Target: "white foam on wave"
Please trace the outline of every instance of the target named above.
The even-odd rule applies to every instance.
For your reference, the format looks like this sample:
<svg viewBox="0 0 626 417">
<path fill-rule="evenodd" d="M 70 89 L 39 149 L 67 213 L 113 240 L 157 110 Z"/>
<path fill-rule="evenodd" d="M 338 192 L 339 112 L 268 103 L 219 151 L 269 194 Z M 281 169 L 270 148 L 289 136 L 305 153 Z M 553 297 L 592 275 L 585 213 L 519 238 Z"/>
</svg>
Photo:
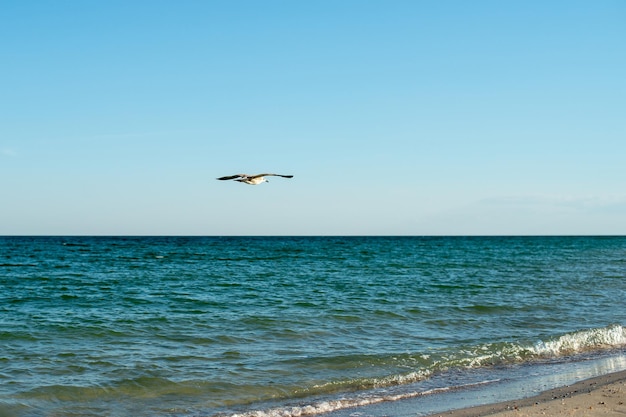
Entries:
<svg viewBox="0 0 626 417">
<path fill-rule="evenodd" d="M 605 348 L 614 348 L 626 345 L 626 328 L 620 325 L 616 324 L 603 328 L 588 329 L 563 335 L 555 339 L 536 343 L 533 349 L 536 354 L 543 356 L 559 356 L 578 353 Z"/>
<path fill-rule="evenodd" d="M 387 396 L 383 396 L 364 398 L 348 398 L 335 400 L 323 401 L 308 405 L 288 407 L 283 407 L 266 410 L 257 410 L 251 411 L 241 414 L 236 414 L 230 417 L 294 417 L 314 415 L 335 411 L 347 408 L 371 405 L 387 401 L 395 401 L 425 394 L 416 392 L 414 393 L 400 394 Z"/>
<path fill-rule="evenodd" d="M 451 388 L 451 387 L 436 388 L 424 391 L 417 391 L 404 393 L 383 395 L 374 395 L 366 397 L 344 398 L 343 399 L 322 401 L 308 405 L 285 407 L 280 407 L 264 410 L 254 410 L 239 414 L 234 414 L 229 417 L 298 417 L 316 415 L 340 410 L 355 407 L 367 406 L 385 402 L 391 402 L 450 391 L 452 389 L 460 389 L 473 386 L 478 386 L 497 382 L 500 380 L 490 380 Z"/>
<path fill-rule="evenodd" d="M 429 370 L 425 369 L 405 374 L 397 374 L 376 378 L 367 378 L 360 380 L 354 380 L 347 383 L 348 385 L 353 386 L 357 384 L 361 387 L 369 389 L 400 385 L 404 385 L 426 379 L 430 377 L 433 372 Z M 340 382 L 330 382 L 328 383 L 313 386 L 317 392 L 327 392 L 327 388 L 343 384 Z"/>
</svg>

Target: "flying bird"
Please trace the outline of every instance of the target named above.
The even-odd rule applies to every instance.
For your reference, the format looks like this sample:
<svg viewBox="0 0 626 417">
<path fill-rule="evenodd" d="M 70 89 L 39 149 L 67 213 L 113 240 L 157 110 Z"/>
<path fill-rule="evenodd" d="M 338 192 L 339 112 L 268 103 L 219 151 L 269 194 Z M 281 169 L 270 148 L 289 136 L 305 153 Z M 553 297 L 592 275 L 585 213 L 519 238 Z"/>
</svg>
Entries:
<svg viewBox="0 0 626 417">
<path fill-rule="evenodd" d="M 276 176 L 286 178 L 292 178 L 294 175 L 285 175 L 269 173 L 265 173 L 263 174 L 258 174 L 254 175 L 242 174 L 227 176 L 217 178 L 217 180 L 233 180 L 238 182 L 242 182 L 251 185 L 256 185 L 260 184 L 264 182 L 270 182 L 264 177 L 269 176 Z"/>
</svg>

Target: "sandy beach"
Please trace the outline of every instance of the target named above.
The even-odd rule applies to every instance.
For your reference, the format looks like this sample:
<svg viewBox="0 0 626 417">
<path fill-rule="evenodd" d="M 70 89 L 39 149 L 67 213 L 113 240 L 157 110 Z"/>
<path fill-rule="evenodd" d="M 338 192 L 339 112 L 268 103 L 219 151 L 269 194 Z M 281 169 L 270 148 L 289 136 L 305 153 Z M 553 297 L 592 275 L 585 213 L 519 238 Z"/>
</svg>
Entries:
<svg viewBox="0 0 626 417">
<path fill-rule="evenodd" d="M 505 417 L 583 416 L 593 417 L 600 416 L 626 416 L 626 371 L 622 371 L 582 381 L 575 384 L 546 391 L 536 396 L 517 400 L 498 403 L 434 414 L 430 417 L 477 417 L 482 416 Z"/>
</svg>

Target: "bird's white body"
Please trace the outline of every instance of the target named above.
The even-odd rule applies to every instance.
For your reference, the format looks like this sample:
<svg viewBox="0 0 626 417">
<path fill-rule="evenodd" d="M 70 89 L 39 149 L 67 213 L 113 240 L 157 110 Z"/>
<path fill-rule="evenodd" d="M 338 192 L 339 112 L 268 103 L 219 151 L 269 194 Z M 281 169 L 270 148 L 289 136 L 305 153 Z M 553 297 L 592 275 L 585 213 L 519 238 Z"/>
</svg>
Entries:
<svg viewBox="0 0 626 417">
<path fill-rule="evenodd" d="M 252 185 L 256 185 L 260 184 L 264 182 L 270 182 L 264 177 L 251 177 L 253 178 L 248 178 L 238 179 L 235 181 L 242 182 Z"/>
</svg>

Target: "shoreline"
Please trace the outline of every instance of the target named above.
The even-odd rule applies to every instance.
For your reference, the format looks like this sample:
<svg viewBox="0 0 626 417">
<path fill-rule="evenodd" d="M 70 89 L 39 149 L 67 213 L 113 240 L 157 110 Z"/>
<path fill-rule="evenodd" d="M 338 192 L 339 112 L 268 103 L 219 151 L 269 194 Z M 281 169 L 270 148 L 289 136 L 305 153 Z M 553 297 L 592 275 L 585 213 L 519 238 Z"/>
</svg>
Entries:
<svg viewBox="0 0 626 417">
<path fill-rule="evenodd" d="M 590 378 L 568 385 L 548 390 L 534 396 L 513 400 L 447 411 L 428 415 L 427 417 L 480 417 L 484 416 L 501 417 L 532 417 L 562 415 L 570 415 L 594 417 L 599 416 L 626 415 L 626 370 Z"/>
</svg>

